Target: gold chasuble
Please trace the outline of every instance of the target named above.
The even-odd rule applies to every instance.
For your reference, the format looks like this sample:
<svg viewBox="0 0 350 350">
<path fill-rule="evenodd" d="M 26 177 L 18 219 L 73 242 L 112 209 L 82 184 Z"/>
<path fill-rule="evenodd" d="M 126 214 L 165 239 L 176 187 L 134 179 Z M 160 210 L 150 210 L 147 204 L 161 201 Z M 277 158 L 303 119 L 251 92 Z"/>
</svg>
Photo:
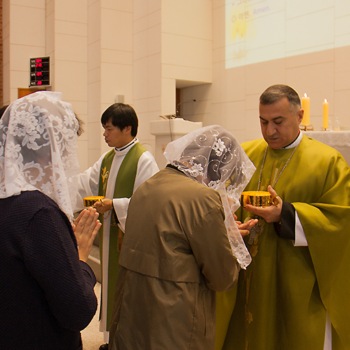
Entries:
<svg viewBox="0 0 350 350">
<path fill-rule="evenodd" d="M 287 166 L 276 183 L 275 189 L 282 200 L 293 204 L 301 223 L 309 246 L 294 246 L 292 240 L 280 238 L 276 233 L 273 224 L 267 224 L 263 219 L 259 219 L 259 225 L 253 244 L 248 244 L 249 236 L 245 240 L 253 259 L 247 270 L 241 270 L 238 284 L 237 297 L 225 340 L 223 350 L 323 350 L 327 312 L 332 325 L 333 350 L 341 350 L 350 349 L 350 303 L 348 299 L 350 294 L 350 231 L 350 174 L 348 165 L 338 151 L 304 135 L 302 140 Z M 260 190 L 267 190 L 267 186 L 275 181 L 294 149 L 283 149 L 275 150 L 269 147 L 262 175 Z M 242 145 L 247 154 L 257 169 L 246 190 L 257 190 L 262 163 L 267 145 L 264 140 L 256 140 Z M 240 208 L 237 219 L 243 221 L 253 214 Z"/>
<path fill-rule="evenodd" d="M 107 303 L 107 330 L 111 329 L 110 328 L 116 283 L 119 269 L 119 258 L 123 233 L 116 222 L 116 216 L 113 208 L 111 212 L 110 234 L 109 241 L 109 252 L 103 252 L 103 235 L 99 234 L 99 242 L 101 261 L 101 276 L 103 279 L 103 270 L 102 261 L 103 254 L 108 254 L 108 260 L 109 264 L 108 269 L 108 280 Z M 113 198 L 129 198 L 132 196 L 139 158 L 147 149 L 138 142 L 137 142 L 127 153 L 119 169 L 115 184 L 114 193 Z M 107 187 L 108 178 L 115 153 L 114 149 L 107 153 L 102 162 L 101 166 L 99 186 L 99 195 L 105 196 Z M 100 215 L 100 220 L 103 226 L 103 215 Z M 103 228 L 101 228 L 99 232 L 103 232 Z"/>
</svg>

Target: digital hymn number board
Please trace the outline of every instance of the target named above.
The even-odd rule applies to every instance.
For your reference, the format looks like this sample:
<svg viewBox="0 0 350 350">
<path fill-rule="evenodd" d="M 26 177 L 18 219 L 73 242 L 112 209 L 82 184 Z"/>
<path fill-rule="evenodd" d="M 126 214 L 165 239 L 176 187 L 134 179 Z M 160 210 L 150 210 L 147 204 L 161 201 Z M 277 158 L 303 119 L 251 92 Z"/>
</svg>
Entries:
<svg viewBox="0 0 350 350">
<path fill-rule="evenodd" d="M 37 58 L 31 58 L 30 61 L 30 87 L 35 86 L 43 86 L 50 85 L 50 57 L 41 57 Z"/>
</svg>

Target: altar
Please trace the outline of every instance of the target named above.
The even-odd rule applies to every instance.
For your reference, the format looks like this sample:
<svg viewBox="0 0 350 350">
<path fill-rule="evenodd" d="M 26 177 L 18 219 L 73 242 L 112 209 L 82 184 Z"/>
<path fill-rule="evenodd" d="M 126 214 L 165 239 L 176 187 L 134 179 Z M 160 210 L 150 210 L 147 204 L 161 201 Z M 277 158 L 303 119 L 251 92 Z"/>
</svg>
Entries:
<svg viewBox="0 0 350 350">
<path fill-rule="evenodd" d="M 155 159 L 158 165 L 159 169 L 161 169 L 165 167 L 167 163 L 166 159 L 163 153 L 168 143 L 177 139 L 193 131 L 202 127 L 202 122 L 194 122 L 186 120 L 182 118 L 176 118 L 172 119 L 166 119 L 151 121 L 150 124 L 150 131 L 153 136 L 154 134 L 156 138 Z"/>
<path fill-rule="evenodd" d="M 312 138 L 330 146 L 334 148 L 340 152 L 350 166 L 350 130 L 342 131 L 303 131 L 304 134 Z"/>
</svg>

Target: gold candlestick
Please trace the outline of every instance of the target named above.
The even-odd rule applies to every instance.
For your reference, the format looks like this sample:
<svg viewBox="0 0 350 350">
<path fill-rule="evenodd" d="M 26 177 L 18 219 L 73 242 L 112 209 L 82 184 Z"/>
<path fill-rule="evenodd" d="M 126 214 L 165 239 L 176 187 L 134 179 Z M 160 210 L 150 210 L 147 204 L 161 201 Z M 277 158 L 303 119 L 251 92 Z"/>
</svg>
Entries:
<svg viewBox="0 0 350 350">
<path fill-rule="evenodd" d="M 313 125 L 299 125 L 299 129 L 303 131 L 314 131 L 314 129 Z"/>
</svg>

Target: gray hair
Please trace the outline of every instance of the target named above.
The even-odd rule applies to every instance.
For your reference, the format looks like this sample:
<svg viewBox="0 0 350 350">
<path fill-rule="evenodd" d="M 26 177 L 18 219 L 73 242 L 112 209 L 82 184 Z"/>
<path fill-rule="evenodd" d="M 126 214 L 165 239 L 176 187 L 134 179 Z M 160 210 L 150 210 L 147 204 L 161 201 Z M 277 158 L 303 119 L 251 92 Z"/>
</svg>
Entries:
<svg viewBox="0 0 350 350">
<path fill-rule="evenodd" d="M 287 98 L 289 102 L 291 107 L 291 111 L 296 113 L 301 108 L 301 104 L 299 95 L 294 89 L 287 85 L 277 84 L 278 85 L 273 85 L 269 87 L 261 94 L 260 99 L 260 104 L 264 105 L 268 105 L 273 104 L 278 101 L 285 97 Z"/>
</svg>

